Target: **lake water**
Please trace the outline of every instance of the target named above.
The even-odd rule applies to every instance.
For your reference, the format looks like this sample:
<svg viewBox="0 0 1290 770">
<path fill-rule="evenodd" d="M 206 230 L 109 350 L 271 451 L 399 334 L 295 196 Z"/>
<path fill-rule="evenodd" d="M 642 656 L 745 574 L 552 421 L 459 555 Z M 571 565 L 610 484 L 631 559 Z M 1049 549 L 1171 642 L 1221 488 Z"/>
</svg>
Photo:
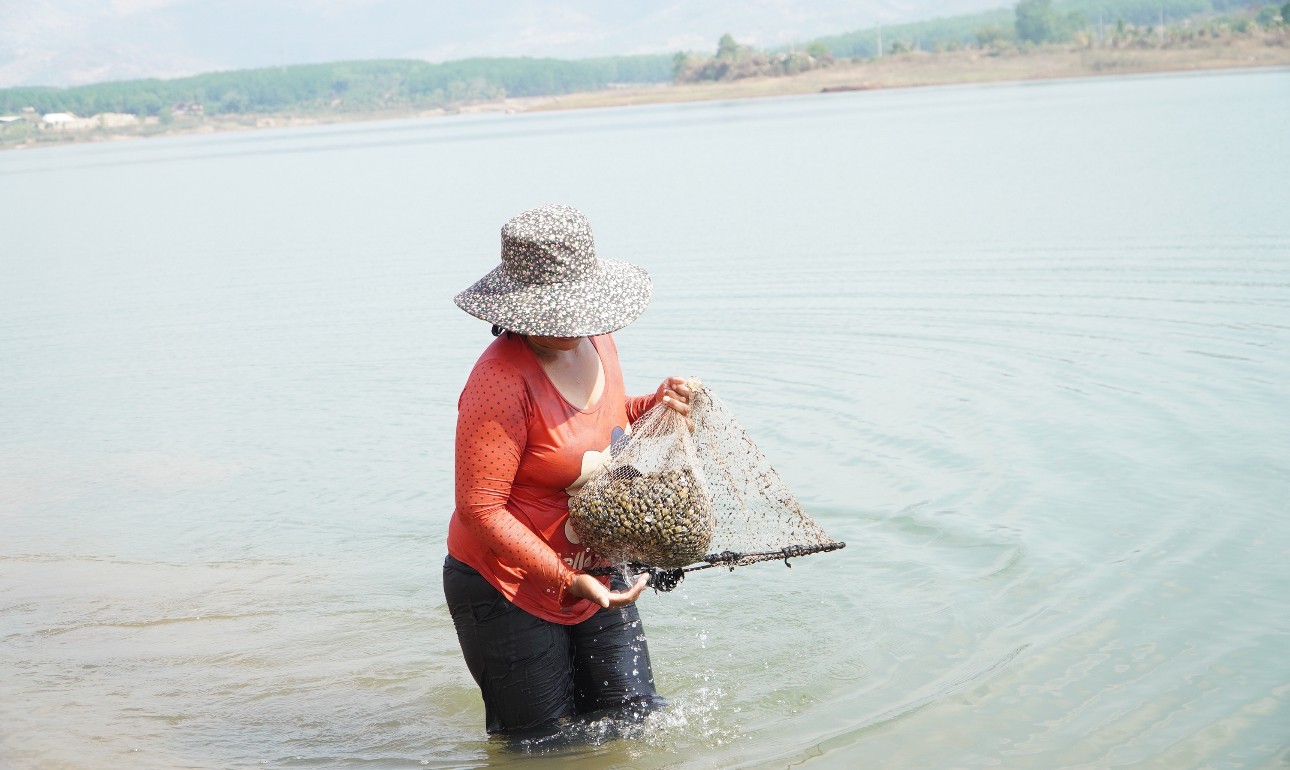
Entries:
<svg viewBox="0 0 1290 770">
<path fill-rule="evenodd" d="M 0 766 L 19 768 L 429 767 L 434 768 L 1287 768 L 1290 759 L 1290 74 L 1282 70 L 940 88 L 546 114 L 483 115 L 61 147 L 0 155 Z M 814 518 L 848 548 L 781 564 L 696 572 L 673 592 L 640 601 L 667 711 L 620 736 L 542 756 L 516 755 L 485 737 L 480 699 L 461 659 L 439 582 L 449 512 L 455 399 L 489 329 L 455 308 L 450 298 L 497 263 L 501 223 L 543 202 L 568 202 L 588 212 L 601 254 L 644 265 L 656 281 L 651 309 L 617 336 L 630 393 L 649 392 L 665 374 L 700 375 L 736 414 Z"/>
</svg>

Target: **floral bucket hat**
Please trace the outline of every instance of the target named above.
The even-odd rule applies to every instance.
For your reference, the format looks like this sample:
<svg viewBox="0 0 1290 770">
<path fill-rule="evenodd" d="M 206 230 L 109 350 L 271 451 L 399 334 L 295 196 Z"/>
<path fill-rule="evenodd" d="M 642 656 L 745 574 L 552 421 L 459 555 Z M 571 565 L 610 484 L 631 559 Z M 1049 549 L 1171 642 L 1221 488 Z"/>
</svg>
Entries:
<svg viewBox="0 0 1290 770">
<path fill-rule="evenodd" d="M 541 336 L 566 337 L 592 336 L 616 331 L 635 320 L 644 310 L 652 296 L 652 283 L 646 271 L 626 262 L 598 258 L 595 252 L 593 235 L 585 215 L 571 206 L 551 204 L 524 212 L 507 222 L 502 229 L 501 264 L 453 299 L 467 313 L 513 332 Z"/>
</svg>

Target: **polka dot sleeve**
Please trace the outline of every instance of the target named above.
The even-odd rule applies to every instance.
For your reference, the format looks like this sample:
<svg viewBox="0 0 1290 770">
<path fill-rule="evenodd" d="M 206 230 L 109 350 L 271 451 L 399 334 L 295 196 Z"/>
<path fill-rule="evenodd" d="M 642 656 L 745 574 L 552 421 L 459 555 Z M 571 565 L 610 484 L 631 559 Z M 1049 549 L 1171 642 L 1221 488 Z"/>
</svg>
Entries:
<svg viewBox="0 0 1290 770">
<path fill-rule="evenodd" d="M 456 512 L 467 529 L 501 562 L 540 586 L 563 596 L 575 574 L 551 547 L 508 510 L 511 488 L 527 441 L 529 397 L 522 375 L 506 363 L 487 359 L 479 363 L 471 374 L 460 398 L 456 438 L 455 483 Z"/>
</svg>

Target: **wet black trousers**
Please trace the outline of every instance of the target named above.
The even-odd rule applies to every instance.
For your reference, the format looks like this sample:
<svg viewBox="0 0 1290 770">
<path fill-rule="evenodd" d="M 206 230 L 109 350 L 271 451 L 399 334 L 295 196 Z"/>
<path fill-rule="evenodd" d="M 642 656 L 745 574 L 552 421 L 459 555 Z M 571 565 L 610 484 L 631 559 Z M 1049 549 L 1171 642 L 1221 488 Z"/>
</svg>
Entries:
<svg viewBox="0 0 1290 770">
<path fill-rule="evenodd" d="M 443 580 L 445 595 L 467 666 L 481 690 L 486 709 L 486 728 L 489 733 L 511 733 L 552 728 L 573 717 L 639 716 L 666 703 L 655 691 L 652 670 L 643 628 L 636 606 L 601 610 L 584 622 L 569 626 L 545 621 L 514 606 L 470 566 L 448 555 L 444 563 Z M 616 591 L 626 586 L 616 577 L 612 580 Z"/>
</svg>

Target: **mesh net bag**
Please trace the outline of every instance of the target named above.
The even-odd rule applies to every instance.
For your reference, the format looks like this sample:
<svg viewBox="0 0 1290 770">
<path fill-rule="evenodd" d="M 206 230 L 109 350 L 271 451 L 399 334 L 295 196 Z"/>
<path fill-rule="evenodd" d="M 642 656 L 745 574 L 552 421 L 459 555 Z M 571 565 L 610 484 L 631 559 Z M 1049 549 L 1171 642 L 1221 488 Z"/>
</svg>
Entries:
<svg viewBox="0 0 1290 770">
<path fill-rule="evenodd" d="M 610 460 L 569 501 L 570 522 L 583 543 L 614 564 L 625 564 L 642 570 L 691 570 L 714 566 L 738 566 L 834 550 L 846 545 L 833 540 L 809 517 L 729 409 L 702 382 L 690 381 L 692 432 L 684 417 L 660 403 L 633 422 L 631 435 L 612 447 Z"/>
</svg>

